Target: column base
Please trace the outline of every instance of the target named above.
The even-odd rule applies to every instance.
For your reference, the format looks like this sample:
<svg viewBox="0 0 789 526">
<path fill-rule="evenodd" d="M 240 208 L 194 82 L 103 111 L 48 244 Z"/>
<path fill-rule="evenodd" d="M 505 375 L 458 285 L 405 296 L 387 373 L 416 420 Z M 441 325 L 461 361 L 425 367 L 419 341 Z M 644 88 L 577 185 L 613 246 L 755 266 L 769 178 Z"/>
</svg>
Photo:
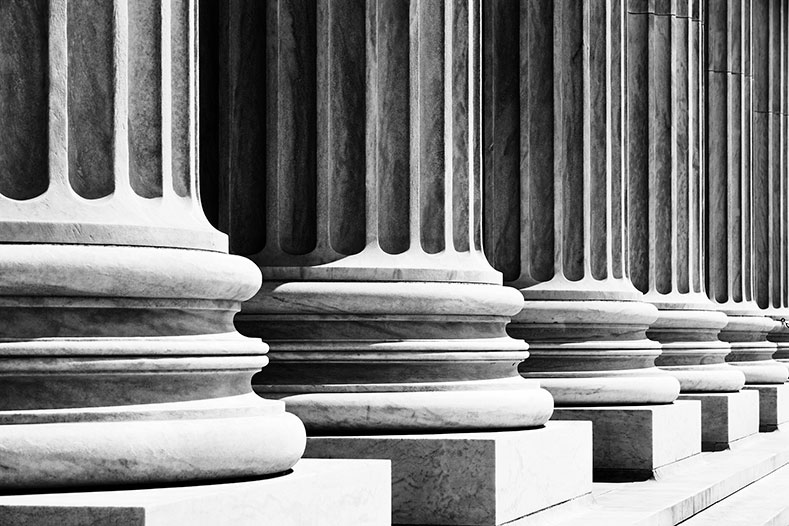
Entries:
<svg viewBox="0 0 789 526">
<path fill-rule="evenodd" d="M 759 432 L 759 394 L 753 390 L 730 393 L 705 393 L 681 394 L 678 400 L 697 400 L 701 402 L 702 427 L 702 451 L 718 451 L 726 449 L 735 441 Z"/>
<path fill-rule="evenodd" d="M 364 458 L 392 459 L 392 520 L 393 524 L 500 525 L 590 492 L 592 480 L 591 426 L 585 422 L 548 422 L 545 427 L 528 430 L 412 435 L 309 437 L 305 457 Z"/>
<path fill-rule="evenodd" d="M 769 432 L 778 429 L 778 426 L 789 421 L 789 384 L 753 384 L 743 387 L 747 390 L 756 390 L 759 394 L 759 432 Z"/>
<path fill-rule="evenodd" d="M 663 405 L 637 406 L 556 408 L 551 419 L 559 420 L 590 420 L 593 425 L 593 455 L 594 475 L 595 481 L 624 481 L 645 480 L 652 477 L 656 469 L 699 453 L 701 449 L 701 402 L 686 400 Z"/>
<path fill-rule="evenodd" d="M 170 526 L 174 525 L 209 526 L 228 524 L 239 526 L 266 524 L 289 525 L 304 524 L 341 525 L 354 524 L 387 525 L 390 520 L 390 467 L 388 462 L 379 460 L 301 460 L 288 474 L 272 478 L 216 484 L 106 491 L 62 492 L 43 494 L 9 495 L 0 497 L 0 523 L 5 525 L 74 526 L 89 524 L 117 524 L 125 526 Z"/>
</svg>

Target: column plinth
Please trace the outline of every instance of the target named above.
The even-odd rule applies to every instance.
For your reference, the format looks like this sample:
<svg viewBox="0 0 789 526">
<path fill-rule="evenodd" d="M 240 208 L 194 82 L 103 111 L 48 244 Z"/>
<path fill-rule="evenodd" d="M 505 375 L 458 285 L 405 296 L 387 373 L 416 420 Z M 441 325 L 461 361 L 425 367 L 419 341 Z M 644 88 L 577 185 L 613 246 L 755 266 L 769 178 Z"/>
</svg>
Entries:
<svg viewBox="0 0 789 526">
<path fill-rule="evenodd" d="M 0 487 L 10 491 L 104 485 L 183 483 L 276 474 L 290 469 L 301 456 L 305 443 L 304 426 L 277 401 L 262 400 L 253 393 L 248 379 L 267 363 L 265 343 L 238 334 L 231 322 L 242 301 L 254 295 L 260 284 L 259 270 L 243 258 L 226 254 L 227 237 L 212 228 L 202 213 L 196 191 L 195 40 L 196 11 L 193 2 L 110 2 L 105 5 L 49 0 L 22 6 L 6 2 L 0 8 L 2 74 L 16 81 L 0 86 L 0 118 L 7 130 L 0 139 L 0 308 L 5 321 L 0 328 L 0 436 L 6 469 L 0 474 Z"/>
<path fill-rule="evenodd" d="M 725 362 L 731 347 L 718 339 L 719 331 L 727 325 L 726 315 L 718 311 L 705 294 L 704 281 L 703 213 L 704 209 L 703 128 L 704 113 L 701 86 L 703 35 L 701 0 L 649 6 L 639 1 L 628 2 L 628 156 L 629 175 L 628 198 L 629 275 L 635 286 L 644 294 L 643 299 L 658 308 L 658 315 L 647 332 L 648 337 L 661 343 L 662 352 L 655 363 L 679 380 L 682 393 L 739 391 L 745 383 L 744 374 Z"/>
</svg>

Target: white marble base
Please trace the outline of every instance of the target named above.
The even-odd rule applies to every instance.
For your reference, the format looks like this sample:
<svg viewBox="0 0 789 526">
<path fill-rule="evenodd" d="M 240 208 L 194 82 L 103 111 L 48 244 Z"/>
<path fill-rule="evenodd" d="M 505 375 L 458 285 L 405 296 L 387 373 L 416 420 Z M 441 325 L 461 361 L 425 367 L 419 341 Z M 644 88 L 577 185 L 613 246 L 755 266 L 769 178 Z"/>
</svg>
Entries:
<svg viewBox="0 0 789 526">
<path fill-rule="evenodd" d="M 587 422 L 549 422 L 545 427 L 527 430 L 413 435 L 309 437 L 305 457 L 364 458 L 383 458 L 392 460 L 392 522 L 398 524 L 485 525 L 496 526 L 591 492 L 592 468 L 591 425 Z"/>
<path fill-rule="evenodd" d="M 701 402 L 686 400 L 663 405 L 559 408 L 555 410 L 552 419 L 561 420 L 590 420 L 593 424 L 594 450 L 594 474 L 596 480 L 644 480 L 650 478 L 656 469 L 674 462 L 701 453 Z"/>
<path fill-rule="evenodd" d="M 759 392 L 760 408 L 759 412 L 760 416 L 760 431 L 765 432 L 774 431 L 780 425 L 789 421 L 789 384 L 751 384 L 745 386 L 745 389 L 755 390 Z"/>
<path fill-rule="evenodd" d="M 300 460 L 290 473 L 273 478 L 231 483 L 155 488 L 0 496 L 0 525 L 66 526 L 97 525 L 146 526 L 258 526 L 264 524 L 283 526 L 338 525 L 388 525 L 391 517 L 390 462 L 381 460 Z"/>
<path fill-rule="evenodd" d="M 701 402 L 702 422 L 702 451 L 717 451 L 726 449 L 735 441 L 759 432 L 759 395 L 754 389 L 730 393 L 703 393 L 681 394 L 678 400 L 697 400 Z"/>
</svg>

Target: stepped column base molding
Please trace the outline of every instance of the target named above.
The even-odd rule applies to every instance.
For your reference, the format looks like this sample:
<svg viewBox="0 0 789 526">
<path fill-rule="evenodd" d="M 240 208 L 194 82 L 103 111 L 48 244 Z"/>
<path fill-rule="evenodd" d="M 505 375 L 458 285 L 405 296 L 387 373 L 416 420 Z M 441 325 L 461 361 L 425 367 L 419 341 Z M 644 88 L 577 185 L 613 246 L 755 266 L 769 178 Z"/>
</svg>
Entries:
<svg viewBox="0 0 789 526">
<path fill-rule="evenodd" d="M 268 502 L 287 503 L 298 520 L 304 497 L 285 488 L 337 483 L 337 479 L 317 470 L 303 478 L 292 471 L 305 449 L 305 426 L 278 401 L 261 399 L 251 390 L 251 377 L 268 364 L 266 343 L 237 333 L 232 318 L 261 285 L 260 271 L 245 258 L 227 254 L 228 237 L 213 228 L 203 214 L 197 190 L 196 45 L 197 9 L 194 0 L 116 1 L 91 4 L 49 0 L 27 4 L 0 3 L 0 33 L 4 34 L 0 77 L 16 79 L 0 87 L 0 119 L 8 131 L 0 140 L 0 392 L 0 441 L 2 448 L 0 523 L 9 524 L 151 523 L 166 508 L 160 523 L 194 523 L 180 498 L 195 502 L 206 518 L 233 514 L 238 502 L 253 493 Z M 380 488 L 388 466 L 378 463 L 367 482 Z M 228 483 L 245 479 L 253 487 Z M 222 488 L 218 497 L 207 487 Z"/>
</svg>

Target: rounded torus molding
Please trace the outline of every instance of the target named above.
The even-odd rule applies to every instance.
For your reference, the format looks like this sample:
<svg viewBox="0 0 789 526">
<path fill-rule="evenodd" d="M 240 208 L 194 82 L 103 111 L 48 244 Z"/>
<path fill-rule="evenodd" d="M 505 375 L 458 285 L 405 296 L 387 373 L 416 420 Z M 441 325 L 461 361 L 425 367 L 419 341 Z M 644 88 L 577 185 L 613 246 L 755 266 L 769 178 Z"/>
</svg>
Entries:
<svg viewBox="0 0 789 526">
<path fill-rule="evenodd" d="M 271 363 L 252 380 L 257 392 L 284 400 L 288 410 L 300 417 L 311 434 L 354 432 L 413 432 L 523 428 L 543 425 L 553 412 L 552 397 L 534 381 L 523 380 L 518 373 L 517 364 L 529 356 L 526 343 L 508 337 L 504 329 L 511 316 L 520 310 L 521 298 L 517 291 L 492 284 L 421 282 L 293 282 L 285 283 L 266 283 L 236 318 L 236 326 L 243 334 L 264 334 L 271 347 Z"/>
<path fill-rule="evenodd" d="M 785 365 L 789 368 L 789 312 L 782 309 L 770 309 L 765 314 L 772 319 L 777 322 L 775 327 L 768 335 L 768 340 L 775 343 L 777 348 L 773 358 L 776 361 Z"/>
<path fill-rule="evenodd" d="M 242 301 L 256 293 L 260 283 L 259 270 L 247 259 L 214 252 L 162 248 L 32 244 L 3 246 L 0 255 L 0 312 L 6 322 L 0 326 L 0 440 L 6 448 L 0 486 L 7 489 L 21 489 L 145 483 L 164 483 L 268 475 L 288 470 L 302 456 L 306 432 L 296 416 L 286 413 L 283 402 L 262 400 L 252 392 L 249 379 L 267 363 L 265 343 L 238 335 L 231 322 Z"/>
<path fill-rule="evenodd" d="M 767 339 L 768 334 L 780 328 L 780 322 L 762 314 L 754 302 L 745 302 L 728 305 L 722 305 L 722 310 L 728 315 L 728 323 L 720 333 L 720 339 L 730 343 L 732 349 L 731 354 L 726 357 L 727 361 L 742 371 L 745 375 L 747 384 L 783 384 L 789 376 L 786 366 L 774 360 L 773 356 L 777 350 L 776 343 Z"/>
<path fill-rule="evenodd" d="M 538 292 L 527 289 L 521 291 L 525 297 L 523 309 L 513 320 L 507 329 L 510 336 L 527 340 L 530 346 L 530 359 L 520 365 L 520 373 L 527 378 L 540 378 L 540 384 L 552 394 L 557 405 L 568 406 L 670 403 L 678 397 L 680 384 L 673 376 L 655 367 L 655 360 L 661 353 L 661 345 L 647 338 L 645 332 L 657 317 L 658 311 L 653 305 L 632 299 L 638 292 L 633 291 L 628 295 L 622 294 L 619 300 L 610 299 L 617 285 L 625 289 L 627 282 L 617 284 L 600 296 L 590 293 L 577 293 L 574 301 L 559 299 L 534 299 Z M 555 280 L 558 298 L 565 296 L 569 292 L 559 283 L 565 280 Z M 541 296 L 551 298 L 546 284 L 542 284 Z"/>
<path fill-rule="evenodd" d="M 684 294 L 676 299 L 685 301 L 670 302 L 666 296 L 662 301 L 656 300 L 651 303 L 659 307 L 658 316 L 647 332 L 648 337 L 661 343 L 662 353 L 656 360 L 656 364 L 679 380 L 682 392 L 692 393 L 703 392 L 737 392 L 745 385 L 745 377 L 743 373 L 725 361 L 731 350 L 729 343 L 718 340 L 718 334 L 728 323 L 727 316 L 718 310 L 710 310 L 711 304 L 705 295 L 698 295 L 695 302 L 691 300 L 692 295 Z"/>
</svg>

